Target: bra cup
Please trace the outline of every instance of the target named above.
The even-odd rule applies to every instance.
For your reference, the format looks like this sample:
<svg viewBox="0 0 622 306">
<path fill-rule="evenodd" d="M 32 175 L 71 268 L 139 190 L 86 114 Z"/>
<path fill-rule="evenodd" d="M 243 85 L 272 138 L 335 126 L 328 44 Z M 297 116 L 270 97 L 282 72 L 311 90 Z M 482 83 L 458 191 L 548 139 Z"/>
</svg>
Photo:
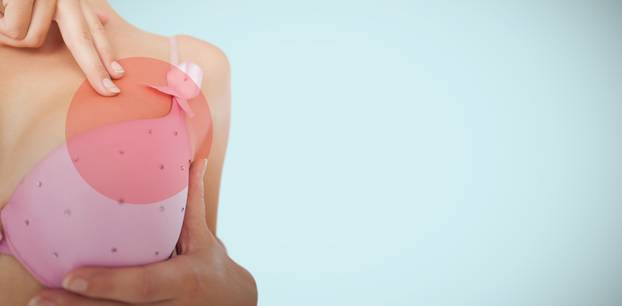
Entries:
<svg viewBox="0 0 622 306">
<path fill-rule="evenodd" d="M 145 204 L 159 201 L 174 195 L 187 186 L 190 161 L 192 157 L 190 143 L 184 115 L 177 103 L 172 103 L 170 113 L 163 118 L 130 121 L 104 126 L 75 137 L 67 141 L 68 154 L 72 158 L 74 166 L 86 182 L 99 192 L 111 199 L 136 204 Z"/>
<path fill-rule="evenodd" d="M 172 252 L 181 232 L 187 196 L 189 146 L 182 113 L 173 102 L 172 110 L 167 117 L 123 123 L 85 134 L 59 147 L 35 166 L 21 182 L 1 213 L 6 239 L 12 252 L 41 283 L 48 287 L 59 288 L 65 274 L 78 267 L 90 265 L 103 266 L 128 266 L 144 264 L 165 260 Z M 107 146 L 118 142 L 132 145 L 125 148 L 122 154 L 116 149 L 110 149 L 116 159 L 135 157 L 138 164 L 132 168 L 125 162 L 111 170 L 110 163 L 104 163 L 107 167 L 96 167 L 97 160 L 91 160 L 87 152 L 95 152 L 94 157 L 101 158 L 102 150 L 108 150 Z M 151 137 L 156 130 L 162 133 L 171 127 L 177 129 L 142 148 L 140 140 L 132 142 L 132 137 Z M 97 138 L 116 129 L 126 130 L 125 139 Z M 150 186 L 145 181 L 164 185 L 177 184 L 164 195 L 157 186 Z M 130 177 L 112 177 L 94 182 L 89 178 L 133 172 Z M 132 150 L 149 152 L 148 156 L 132 156 Z M 176 168 L 170 166 L 160 169 L 161 164 L 182 163 Z M 82 152 L 82 156 L 75 158 L 76 151 Z M 169 160 L 159 164 L 155 159 Z M 122 192 L 134 192 L 123 197 Z M 152 126 L 152 135 L 149 134 L 148 126 Z M 152 200 L 148 201 L 145 197 L 150 195 Z M 89 151 L 86 144 L 91 144 Z"/>
<path fill-rule="evenodd" d="M 80 88 L 74 98 L 67 120 L 67 142 L 54 150 L 32 168 L 19 184 L 0 214 L 4 230 L 4 240 L 0 242 L 0 251 L 15 256 L 32 275 L 46 287 L 59 288 L 65 275 L 76 268 L 84 266 L 98 266 L 117 267 L 142 265 L 165 260 L 171 255 L 179 238 L 184 219 L 188 190 L 189 167 L 194 155 L 193 140 L 204 134 L 208 145 L 197 152 L 208 152 L 211 147 L 212 122 L 209 107 L 200 92 L 203 73 L 200 67 L 189 61 L 177 65 L 178 53 L 176 39 L 171 37 L 171 65 L 145 58 L 125 59 L 122 63 L 130 72 L 116 84 L 125 83 L 123 101 L 128 103 L 153 101 L 141 99 L 149 86 L 170 97 L 171 106 L 168 115 L 155 119 L 131 120 L 135 114 L 145 118 L 140 107 L 138 113 L 127 112 L 127 108 L 100 108 L 95 104 L 101 97 L 95 94 L 86 82 Z M 110 114 L 125 120 L 116 121 L 96 120 L 110 118 Z M 164 75 L 167 85 L 162 85 Z M 194 105 L 189 104 L 189 99 L 193 99 Z M 193 119 L 195 113 L 201 114 Z"/>
</svg>

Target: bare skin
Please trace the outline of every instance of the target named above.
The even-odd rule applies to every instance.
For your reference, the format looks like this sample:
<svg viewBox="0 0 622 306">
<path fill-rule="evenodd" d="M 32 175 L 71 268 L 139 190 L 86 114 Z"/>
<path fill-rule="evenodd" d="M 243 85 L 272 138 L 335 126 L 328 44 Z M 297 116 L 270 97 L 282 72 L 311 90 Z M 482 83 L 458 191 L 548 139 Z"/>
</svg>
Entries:
<svg viewBox="0 0 622 306">
<path fill-rule="evenodd" d="M 16 49 L 9 47 L 0 47 L 0 156 L 0 210 L 4 207 L 22 177 L 28 173 L 29 169 L 53 149 L 64 141 L 65 118 L 73 93 L 84 80 L 84 74 L 64 44 L 58 28 L 53 24 L 47 38 L 39 49 Z M 209 157 L 210 162 L 204 177 L 204 192 L 205 220 L 210 233 L 216 236 L 216 222 L 221 175 L 228 138 L 230 117 L 230 76 L 228 60 L 222 51 L 212 44 L 187 36 L 181 36 L 178 41 L 182 59 L 193 59 L 205 72 L 202 89 L 209 104 L 212 115 L 214 132 L 212 148 Z M 118 58 L 137 56 L 157 58 L 166 62 L 169 58 L 169 44 L 167 38 L 145 32 L 131 25 L 118 16 L 104 0 L 92 0 L 91 4 L 97 9 L 107 12 L 109 18 L 105 29 Z M 38 283 L 13 257 L 0 255 L 0 306 L 11 305 L 26 305 L 30 299 L 40 293 L 42 288 Z M 241 281 L 249 290 L 247 300 L 238 305 L 250 305 L 256 303 L 256 289 L 252 276 L 235 264 L 235 278 Z"/>
<path fill-rule="evenodd" d="M 96 10 L 91 4 L 93 0 L 0 0 L 0 44 L 20 48 L 39 48 L 45 41 L 53 20 L 58 25 L 66 46 L 71 52 L 95 91 L 104 96 L 110 96 L 118 94 L 119 90 L 111 79 L 121 78 L 124 72 L 122 67 L 116 60 L 114 51 L 111 47 L 104 29 L 104 25 L 108 19 L 106 15 Z"/>
</svg>

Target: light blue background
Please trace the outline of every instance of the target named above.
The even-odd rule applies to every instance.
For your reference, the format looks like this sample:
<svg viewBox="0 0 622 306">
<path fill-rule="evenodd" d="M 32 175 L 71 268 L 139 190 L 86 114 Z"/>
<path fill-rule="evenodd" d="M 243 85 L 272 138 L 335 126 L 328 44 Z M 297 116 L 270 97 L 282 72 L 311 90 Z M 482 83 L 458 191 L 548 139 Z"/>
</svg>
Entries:
<svg viewBox="0 0 622 306">
<path fill-rule="evenodd" d="M 251 271 L 258 281 L 261 306 L 351 305 L 498 306 L 530 305 L 555 306 L 622 306 L 622 26 L 622 1 L 280 1 L 276 0 L 164 1 L 115 1 L 111 2 L 128 20 L 147 30 L 164 34 L 188 33 L 216 44 L 228 54 L 232 67 L 233 95 L 233 119 L 222 189 L 219 231 L 232 256 Z"/>
</svg>

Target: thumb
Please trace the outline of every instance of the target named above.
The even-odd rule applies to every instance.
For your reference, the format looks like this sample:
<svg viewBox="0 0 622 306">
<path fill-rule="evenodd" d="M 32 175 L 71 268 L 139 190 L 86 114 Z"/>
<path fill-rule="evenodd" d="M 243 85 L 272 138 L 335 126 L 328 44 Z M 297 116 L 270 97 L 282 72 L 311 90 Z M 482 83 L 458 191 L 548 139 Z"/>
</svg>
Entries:
<svg viewBox="0 0 622 306">
<path fill-rule="evenodd" d="M 206 213 L 204 197 L 204 178 L 207 165 L 207 159 L 196 161 L 192 163 L 190 170 L 188 196 L 183 225 L 180 237 L 179 243 L 181 250 L 180 254 L 185 254 L 205 248 L 212 236 L 207 225 L 206 218 Z"/>
</svg>

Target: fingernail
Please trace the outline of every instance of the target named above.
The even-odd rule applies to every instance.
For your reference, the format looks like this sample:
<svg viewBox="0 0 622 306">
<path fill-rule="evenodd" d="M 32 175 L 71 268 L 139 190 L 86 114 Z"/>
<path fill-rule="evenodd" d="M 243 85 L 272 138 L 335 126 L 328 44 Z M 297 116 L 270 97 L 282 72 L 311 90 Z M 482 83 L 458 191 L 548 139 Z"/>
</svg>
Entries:
<svg viewBox="0 0 622 306">
<path fill-rule="evenodd" d="M 120 90 L 109 78 L 105 78 L 102 82 L 103 86 L 111 92 L 114 93 L 119 93 L 120 91 Z"/>
<path fill-rule="evenodd" d="M 56 304 L 50 301 L 46 300 L 43 299 L 37 296 L 31 299 L 27 306 L 56 306 Z"/>
<path fill-rule="evenodd" d="M 65 289 L 75 292 L 82 292 L 86 291 L 88 285 L 86 281 L 80 278 L 71 279 L 70 277 L 64 279 L 62 285 Z"/>
<path fill-rule="evenodd" d="M 123 74 L 125 72 L 121 65 L 116 61 L 112 61 L 110 65 L 113 70 L 117 73 L 119 74 Z"/>
<path fill-rule="evenodd" d="M 207 159 L 204 159 L 203 162 L 203 171 L 202 175 L 205 176 L 206 171 L 207 167 Z"/>
</svg>

